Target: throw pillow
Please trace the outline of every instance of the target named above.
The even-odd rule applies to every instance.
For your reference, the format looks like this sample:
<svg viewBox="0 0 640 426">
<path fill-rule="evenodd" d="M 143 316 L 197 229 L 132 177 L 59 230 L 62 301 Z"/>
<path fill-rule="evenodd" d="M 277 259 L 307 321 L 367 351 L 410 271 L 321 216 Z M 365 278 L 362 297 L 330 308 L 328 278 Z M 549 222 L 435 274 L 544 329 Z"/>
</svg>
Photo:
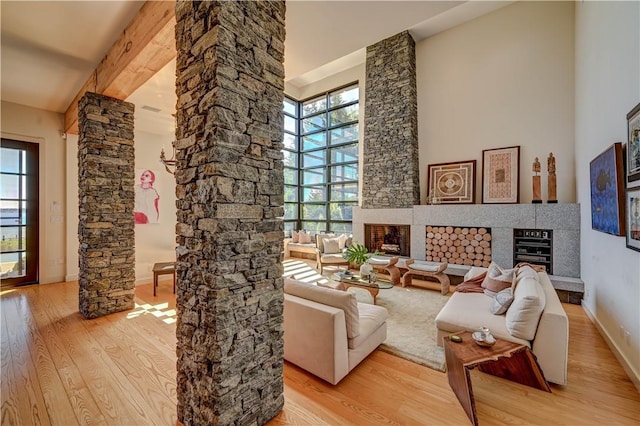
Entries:
<svg viewBox="0 0 640 426">
<path fill-rule="evenodd" d="M 499 292 L 512 286 L 515 275 L 515 269 L 504 269 L 499 266 L 495 262 L 491 262 L 484 280 L 482 286 L 486 295 L 493 297 Z"/>
<path fill-rule="evenodd" d="M 526 276 L 520 279 L 513 293 L 514 299 L 506 314 L 505 323 L 507 330 L 512 336 L 527 340 L 533 340 L 535 336 L 540 318 L 544 309 L 546 301 L 544 291 L 537 278 Z"/>
<path fill-rule="evenodd" d="M 299 233 L 299 243 L 301 243 L 306 244 L 311 243 L 311 235 L 305 231 L 303 230 L 302 229 Z"/>
<path fill-rule="evenodd" d="M 497 293 L 493 300 L 492 305 L 490 308 L 490 312 L 495 315 L 501 315 L 507 312 L 508 308 L 512 303 L 514 299 L 512 293 L 511 288 L 507 288 Z"/>
<path fill-rule="evenodd" d="M 327 254 L 336 254 L 341 253 L 341 251 L 339 245 L 339 238 L 324 238 L 323 241 L 324 249 L 324 253 Z"/>
<path fill-rule="evenodd" d="M 340 234 L 339 239 L 339 247 L 340 249 L 344 249 L 346 246 L 347 241 L 348 237 L 347 238 L 346 234 Z"/>
<path fill-rule="evenodd" d="M 299 243 L 299 232 L 297 231 L 292 231 L 292 237 L 291 242 L 295 243 Z"/>
</svg>

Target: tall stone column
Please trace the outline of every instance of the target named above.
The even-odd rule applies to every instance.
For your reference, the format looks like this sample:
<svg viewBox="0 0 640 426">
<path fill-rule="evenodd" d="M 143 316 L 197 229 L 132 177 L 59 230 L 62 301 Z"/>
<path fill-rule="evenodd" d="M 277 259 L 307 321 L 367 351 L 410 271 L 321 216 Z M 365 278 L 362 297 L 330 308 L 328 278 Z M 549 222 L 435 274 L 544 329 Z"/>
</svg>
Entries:
<svg viewBox="0 0 640 426">
<path fill-rule="evenodd" d="M 284 68 L 285 2 L 225 1 L 216 2 L 179 1 L 176 6 L 177 74 L 176 85 L 177 99 L 176 185 L 177 207 L 177 380 L 178 420 L 186 425 L 264 424 L 283 408 L 283 286 L 281 256 L 283 245 L 284 184 L 282 154 Z"/>
<path fill-rule="evenodd" d="M 417 96 L 415 42 L 407 30 L 367 47 L 366 62 L 364 142 L 362 194 L 362 208 L 409 208 L 420 203 L 419 168 L 418 155 Z"/>
<path fill-rule="evenodd" d="M 79 190 L 79 310 L 87 318 L 94 318 L 113 313 L 134 308 L 135 267 L 134 198 L 134 104 L 94 93 L 86 93 L 79 102 L 78 182 Z"/>
</svg>

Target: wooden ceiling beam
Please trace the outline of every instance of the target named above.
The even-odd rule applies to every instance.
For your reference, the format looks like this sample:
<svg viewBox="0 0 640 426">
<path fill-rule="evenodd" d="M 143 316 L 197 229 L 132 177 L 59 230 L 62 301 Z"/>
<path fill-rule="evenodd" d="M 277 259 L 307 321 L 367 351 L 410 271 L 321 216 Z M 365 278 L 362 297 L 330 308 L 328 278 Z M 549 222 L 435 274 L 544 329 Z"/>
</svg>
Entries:
<svg viewBox="0 0 640 426">
<path fill-rule="evenodd" d="M 65 132 L 72 134 L 78 134 L 78 102 L 85 93 L 89 91 L 124 100 L 168 63 L 176 57 L 175 36 L 175 1 L 147 1 L 142 7 L 111 48 L 107 54 L 85 83 L 65 112 L 64 121 Z"/>
</svg>

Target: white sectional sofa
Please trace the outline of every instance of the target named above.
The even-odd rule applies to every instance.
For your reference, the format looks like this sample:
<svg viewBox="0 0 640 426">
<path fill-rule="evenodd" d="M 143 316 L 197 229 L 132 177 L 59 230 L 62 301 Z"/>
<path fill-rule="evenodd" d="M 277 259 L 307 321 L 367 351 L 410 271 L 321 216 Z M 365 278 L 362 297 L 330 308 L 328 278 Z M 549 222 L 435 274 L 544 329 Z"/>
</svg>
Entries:
<svg viewBox="0 0 640 426">
<path fill-rule="evenodd" d="M 383 307 L 364 303 L 358 303 L 353 293 L 309 284 L 289 278 L 285 278 L 284 287 L 284 359 L 333 384 L 337 384 L 341 380 L 368 355 L 386 340 L 388 311 Z"/>
<path fill-rule="evenodd" d="M 562 385 L 567 384 L 568 340 L 568 318 L 552 285 L 547 274 L 525 267 L 518 270 L 513 286 L 513 301 L 505 314 L 497 315 L 491 313 L 491 308 L 494 303 L 494 298 L 483 293 L 469 293 L 455 292 L 436 317 L 437 335 L 438 345 L 443 346 L 443 337 L 463 330 L 474 331 L 483 326 L 488 327 L 496 338 L 521 343 L 529 347 L 535 355 L 547 381 Z M 481 274 L 488 269 L 473 267 L 465 277 L 465 281 Z"/>
</svg>

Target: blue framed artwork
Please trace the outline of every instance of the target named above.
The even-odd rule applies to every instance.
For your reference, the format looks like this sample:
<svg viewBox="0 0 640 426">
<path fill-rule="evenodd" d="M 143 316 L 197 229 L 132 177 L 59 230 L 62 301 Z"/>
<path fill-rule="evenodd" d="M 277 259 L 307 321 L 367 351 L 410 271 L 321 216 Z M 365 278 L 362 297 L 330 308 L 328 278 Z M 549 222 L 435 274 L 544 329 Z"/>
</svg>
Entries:
<svg viewBox="0 0 640 426">
<path fill-rule="evenodd" d="M 591 215 L 592 219 L 592 229 L 618 236 L 625 235 L 625 225 L 623 190 L 623 166 L 622 143 L 618 142 L 612 145 L 590 162 Z"/>
</svg>

